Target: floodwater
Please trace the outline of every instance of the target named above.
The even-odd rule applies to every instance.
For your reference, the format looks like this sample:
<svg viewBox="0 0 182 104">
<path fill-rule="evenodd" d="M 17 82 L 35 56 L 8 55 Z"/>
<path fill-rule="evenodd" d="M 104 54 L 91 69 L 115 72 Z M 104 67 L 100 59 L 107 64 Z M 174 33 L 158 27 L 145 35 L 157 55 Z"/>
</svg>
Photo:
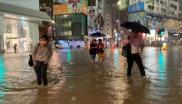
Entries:
<svg viewBox="0 0 182 104">
<path fill-rule="evenodd" d="M 67 49 L 63 50 L 55 50 L 53 58 L 51 62 L 48 76 L 49 82 L 49 86 L 45 88 L 36 86 L 35 76 L 34 72 L 32 68 L 28 67 L 27 62 L 28 58 L 26 53 L 17 55 L 13 54 L 0 55 L 0 104 L 182 104 L 182 47 L 174 47 L 168 49 L 161 52 L 156 48 L 145 48 L 143 55 L 143 61 L 146 67 L 147 80 L 143 80 L 140 76 L 138 69 L 136 65 L 134 66 L 132 76 L 131 78 L 127 78 L 126 73 L 126 59 L 121 56 L 120 50 L 116 49 L 107 49 L 105 53 L 105 61 L 102 65 L 98 64 L 94 65 L 91 65 L 90 60 L 88 53 L 88 50 L 84 49 L 71 50 Z"/>
</svg>

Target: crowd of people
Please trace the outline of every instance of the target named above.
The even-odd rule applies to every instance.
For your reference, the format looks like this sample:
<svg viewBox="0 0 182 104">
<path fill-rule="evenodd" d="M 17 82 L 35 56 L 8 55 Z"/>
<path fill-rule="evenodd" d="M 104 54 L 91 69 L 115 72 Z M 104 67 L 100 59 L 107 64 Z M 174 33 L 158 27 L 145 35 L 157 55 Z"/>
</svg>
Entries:
<svg viewBox="0 0 182 104">
<path fill-rule="evenodd" d="M 125 56 L 127 59 L 128 66 L 127 69 L 127 76 L 130 77 L 131 77 L 131 73 L 134 61 L 138 65 L 141 76 L 141 77 L 145 79 L 146 77 L 145 68 L 142 61 L 141 54 L 140 55 L 142 48 L 143 50 L 144 42 L 142 38 L 142 34 L 141 32 L 131 31 L 131 32 L 126 29 L 123 30 L 123 31 L 128 37 L 128 39 L 122 41 L 123 46 L 126 47 L 127 54 Z M 33 65 L 37 78 L 37 84 L 40 85 L 42 84 L 42 80 L 43 81 L 43 85 L 46 86 L 48 85 L 47 78 L 47 69 L 48 63 L 51 58 L 52 54 L 52 49 L 49 44 L 49 40 L 47 36 L 43 35 L 42 34 L 38 43 L 34 48 L 32 53 Z M 89 53 L 92 60 L 92 64 L 95 64 L 96 62 L 96 55 L 98 58 L 98 62 L 101 64 L 103 64 L 104 58 L 104 44 L 102 39 L 96 40 L 97 39 L 93 39 L 90 44 L 90 46 Z M 123 50 L 124 52 L 124 49 Z"/>
</svg>

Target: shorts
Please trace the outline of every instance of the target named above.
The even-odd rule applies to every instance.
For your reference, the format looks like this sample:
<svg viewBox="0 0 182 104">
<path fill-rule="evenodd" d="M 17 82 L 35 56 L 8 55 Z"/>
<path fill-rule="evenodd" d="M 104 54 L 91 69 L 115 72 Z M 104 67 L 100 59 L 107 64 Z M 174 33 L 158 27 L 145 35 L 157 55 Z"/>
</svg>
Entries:
<svg viewBox="0 0 182 104">
<path fill-rule="evenodd" d="M 104 59 L 104 53 L 98 53 L 98 59 Z"/>
<path fill-rule="evenodd" d="M 90 54 L 92 60 L 95 60 L 96 58 L 96 54 Z"/>
</svg>

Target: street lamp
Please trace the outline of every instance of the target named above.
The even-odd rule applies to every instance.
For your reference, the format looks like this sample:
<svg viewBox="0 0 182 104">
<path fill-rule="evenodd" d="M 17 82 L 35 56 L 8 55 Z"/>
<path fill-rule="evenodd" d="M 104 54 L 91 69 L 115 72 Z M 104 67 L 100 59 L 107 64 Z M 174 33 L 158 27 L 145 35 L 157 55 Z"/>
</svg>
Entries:
<svg viewBox="0 0 182 104">
<path fill-rule="evenodd" d="M 126 8 L 127 6 L 127 0 L 118 0 L 117 2 L 117 6 L 119 10 L 122 10 Z"/>
<path fill-rule="evenodd" d="M 119 0 L 117 3 L 118 6 L 121 6 L 122 2 Z"/>
</svg>

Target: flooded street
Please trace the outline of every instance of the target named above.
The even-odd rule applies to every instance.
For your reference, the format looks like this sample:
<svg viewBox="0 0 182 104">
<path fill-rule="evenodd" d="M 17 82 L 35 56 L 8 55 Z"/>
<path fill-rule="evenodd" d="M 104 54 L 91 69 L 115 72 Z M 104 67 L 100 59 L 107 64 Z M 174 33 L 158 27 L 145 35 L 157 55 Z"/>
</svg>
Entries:
<svg viewBox="0 0 182 104">
<path fill-rule="evenodd" d="M 146 68 L 146 72 L 148 79 L 146 80 L 141 79 L 138 68 L 135 64 L 133 69 L 132 78 L 127 78 L 126 73 L 126 59 L 121 56 L 120 50 L 116 49 L 107 49 L 105 53 L 105 61 L 103 65 L 95 64 L 97 65 L 91 65 L 90 58 L 88 52 L 89 51 L 85 49 L 71 50 L 67 49 L 63 50 L 56 50 L 50 64 L 50 68 L 48 73 L 49 85 L 48 87 L 44 88 L 37 87 L 36 84 L 35 75 L 33 69 L 27 65 L 28 57 L 28 53 L 20 54 L 16 55 L 14 54 L 10 54 L 0 55 L 0 104 L 182 104 L 182 47 L 174 47 L 164 51 L 160 52 L 158 48 L 145 48 L 143 55 L 143 61 Z"/>
</svg>

